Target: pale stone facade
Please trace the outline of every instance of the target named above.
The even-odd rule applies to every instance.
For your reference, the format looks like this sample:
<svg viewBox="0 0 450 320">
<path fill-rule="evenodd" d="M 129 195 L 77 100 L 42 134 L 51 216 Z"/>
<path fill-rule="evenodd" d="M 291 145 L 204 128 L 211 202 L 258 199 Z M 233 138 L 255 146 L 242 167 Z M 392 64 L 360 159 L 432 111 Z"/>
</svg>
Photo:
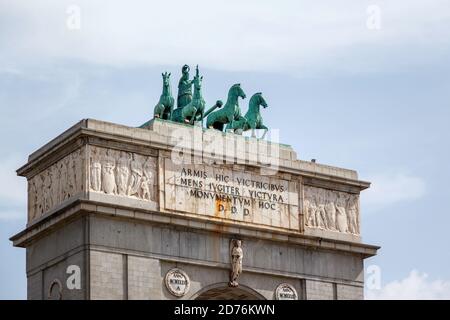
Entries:
<svg viewBox="0 0 450 320">
<path fill-rule="evenodd" d="M 61 282 L 61 299 L 275 299 L 275 290 L 284 284 L 285 297 L 296 296 L 300 299 L 363 299 L 363 259 L 375 255 L 378 247 L 361 243 L 359 193 L 370 185 L 359 180 L 355 171 L 299 160 L 290 146 L 158 120 L 153 121 L 145 128 L 133 128 L 86 118 L 32 154 L 17 174 L 28 178 L 28 222 L 25 230 L 11 238 L 15 245 L 27 248 L 28 299 L 56 298 L 54 281 Z M 241 272 L 235 272 L 236 288 L 229 287 L 232 256 L 229 242 L 234 239 L 242 242 Z M 74 289 L 66 283 L 73 280 L 67 270 L 73 264 L 80 268 L 81 286 Z M 167 273 L 175 268 L 182 270 L 170 280 L 170 293 L 164 283 Z M 188 291 L 183 291 L 188 281 Z"/>
</svg>

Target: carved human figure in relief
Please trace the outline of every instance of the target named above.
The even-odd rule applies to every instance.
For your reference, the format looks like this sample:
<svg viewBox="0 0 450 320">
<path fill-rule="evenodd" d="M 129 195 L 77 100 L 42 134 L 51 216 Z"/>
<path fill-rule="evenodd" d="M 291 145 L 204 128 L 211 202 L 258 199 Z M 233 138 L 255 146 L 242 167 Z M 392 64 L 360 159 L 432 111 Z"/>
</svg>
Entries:
<svg viewBox="0 0 450 320">
<path fill-rule="evenodd" d="M 155 169 L 155 164 L 152 158 L 148 157 L 144 163 L 143 168 L 143 174 L 146 180 L 146 185 L 149 189 L 148 201 L 149 200 L 154 199 L 153 195 L 154 189 L 154 175 L 153 173 Z M 143 199 L 147 199 L 143 196 L 142 197 Z"/>
<path fill-rule="evenodd" d="M 307 225 L 311 227 L 315 227 L 317 226 L 316 215 L 317 207 L 314 201 L 315 200 L 309 199 L 311 200 L 305 200 L 306 223 L 306 225 Z"/>
<path fill-rule="evenodd" d="M 150 200 L 151 198 L 150 186 L 149 185 L 150 182 L 146 176 L 145 175 L 142 177 L 141 186 L 141 198 L 146 200 Z"/>
<path fill-rule="evenodd" d="M 83 182 L 82 181 L 82 172 L 83 174 L 82 164 L 81 151 L 79 148 L 78 151 L 74 152 L 72 155 L 72 159 L 74 164 L 73 169 L 74 180 L 75 186 L 75 190 L 78 192 L 82 191 Z"/>
<path fill-rule="evenodd" d="M 66 169 L 67 181 L 67 185 L 66 198 L 70 198 L 71 197 L 75 194 L 76 190 L 75 181 L 75 162 L 72 156 L 70 154 L 68 157 L 67 155 L 67 160 L 66 165 L 67 163 Z"/>
<path fill-rule="evenodd" d="M 346 200 L 344 195 L 343 194 L 339 194 L 336 203 L 336 229 L 341 232 L 348 232 L 348 227 L 346 209 Z"/>
<path fill-rule="evenodd" d="M 48 170 L 45 175 L 44 179 L 43 188 L 44 208 L 43 212 L 47 211 L 48 210 L 52 207 L 53 207 L 52 194 L 52 189 L 51 191 L 52 185 L 52 171 Z"/>
<path fill-rule="evenodd" d="M 358 201 L 356 196 L 351 196 L 349 200 L 347 212 L 348 217 L 348 221 L 349 231 L 354 234 L 359 234 L 358 215 Z"/>
<path fill-rule="evenodd" d="M 114 170 L 116 165 L 115 163 L 115 159 L 109 154 L 110 150 L 107 150 L 105 156 L 103 160 L 102 169 L 102 188 L 104 192 L 108 194 L 112 194 L 116 193 L 116 188 L 115 175 Z"/>
<path fill-rule="evenodd" d="M 336 229 L 336 208 L 334 202 L 331 200 L 329 200 L 325 205 L 325 210 L 328 222 L 328 228 L 331 230 L 335 231 Z M 329 196 L 330 194 L 329 199 L 330 199 L 332 195 L 330 191 Z"/>
<path fill-rule="evenodd" d="M 97 148 L 92 148 L 91 162 L 90 169 L 91 170 L 90 175 L 90 181 L 91 189 L 95 191 L 101 191 L 101 169 L 102 165 L 101 165 L 99 152 Z"/>
<path fill-rule="evenodd" d="M 319 194 L 316 198 L 317 207 L 316 214 L 317 227 L 324 229 L 328 229 L 327 219 L 325 209 L 325 205 L 323 201 L 323 199 Z"/>
<path fill-rule="evenodd" d="M 131 162 L 131 173 L 130 182 L 127 193 L 129 196 L 133 196 L 133 195 L 137 196 L 139 195 L 139 191 L 141 187 L 141 181 L 143 174 L 142 162 L 141 162 L 139 157 L 137 154 L 133 154 L 133 158 Z"/>
<path fill-rule="evenodd" d="M 33 179 L 29 182 L 28 186 L 29 204 L 28 202 L 29 218 L 30 221 L 34 219 L 36 215 L 37 211 L 36 204 L 37 206 L 37 194 L 36 183 L 36 179 Z"/>
<path fill-rule="evenodd" d="M 238 277 L 242 273 L 242 269 L 243 253 L 241 240 L 233 239 L 232 239 L 230 244 L 231 244 L 230 256 L 231 260 L 231 266 L 230 279 L 229 286 L 232 287 L 236 287 L 239 285 L 237 281 Z"/>
<path fill-rule="evenodd" d="M 117 161 L 117 190 L 119 195 L 126 195 L 127 193 L 129 177 L 130 177 L 130 154 L 126 152 L 122 151 L 121 150 L 119 159 Z"/>
<path fill-rule="evenodd" d="M 42 175 L 39 175 L 35 176 L 34 181 L 36 185 L 36 204 L 35 209 L 36 207 L 35 217 L 39 216 L 43 213 L 44 209 L 44 203 L 43 186 L 43 182 Z"/>
</svg>

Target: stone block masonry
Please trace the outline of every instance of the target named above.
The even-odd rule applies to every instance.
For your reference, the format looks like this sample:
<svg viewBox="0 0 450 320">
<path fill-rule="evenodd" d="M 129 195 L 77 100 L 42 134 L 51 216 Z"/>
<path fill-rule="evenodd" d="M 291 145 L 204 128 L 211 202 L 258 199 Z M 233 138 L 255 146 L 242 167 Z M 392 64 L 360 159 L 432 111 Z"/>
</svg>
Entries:
<svg viewBox="0 0 450 320">
<path fill-rule="evenodd" d="M 86 118 L 30 155 L 27 163 L 16 172 L 28 180 L 28 221 L 25 229 L 11 238 L 14 245 L 27 249 L 28 299 L 60 298 L 65 299 L 274 299 L 280 285 L 300 299 L 362 299 L 364 259 L 376 254 L 378 247 L 362 243 L 359 194 L 371 184 L 358 179 L 356 171 L 300 160 L 291 146 L 160 120 L 149 121 L 144 128 L 134 128 Z M 237 267 L 230 254 L 230 243 L 242 242 L 242 259 Z M 80 288 L 67 287 L 68 270 L 80 270 Z M 228 286 L 231 266 L 234 266 L 238 286 L 232 289 Z M 165 285 L 165 277 L 172 269 L 171 291 Z M 178 296 L 176 284 L 180 284 L 188 291 Z"/>
</svg>

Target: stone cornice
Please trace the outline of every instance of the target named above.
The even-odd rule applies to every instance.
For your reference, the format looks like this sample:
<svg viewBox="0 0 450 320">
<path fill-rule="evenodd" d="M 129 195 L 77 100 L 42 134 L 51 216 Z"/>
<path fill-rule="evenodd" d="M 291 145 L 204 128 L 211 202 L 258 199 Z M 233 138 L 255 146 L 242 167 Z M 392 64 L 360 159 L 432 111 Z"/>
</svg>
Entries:
<svg viewBox="0 0 450 320">
<path fill-rule="evenodd" d="M 123 219 L 130 219 L 134 221 L 143 221 L 156 224 L 169 225 L 177 228 L 192 229 L 198 232 L 209 232 L 229 234 L 244 238 L 258 239 L 281 242 L 318 250 L 337 251 L 359 255 L 364 258 L 374 256 L 380 247 L 376 246 L 353 242 L 329 239 L 305 235 L 298 232 L 242 223 L 238 224 L 224 220 L 214 220 L 185 214 L 153 211 L 138 209 L 121 208 L 116 205 L 111 205 L 84 200 L 76 200 L 60 208 L 54 209 L 19 233 L 10 238 L 14 245 L 20 247 L 26 247 L 28 243 L 67 222 L 77 218 L 81 215 L 95 214 Z"/>
<path fill-rule="evenodd" d="M 85 144 L 94 144 L 107 142 L 110 147 L 112 143 L 121 143 L 126 144 L 130 147 L 147 147 L 159 150 L 171 151 L 176 144 L 170 136 L 170 130 L 180 125 L 157 121 L 158 131 L 154 131 L 152 126 L 148 129 L 136 128 L 85 118 L 31 154 L 28 159 L 28 163 L 17 170 L 17 175 L 29 178 L 74 149 Z M 358 179 L 356 171 L 296 159 L 295 151 L 289 146 L 279 144 L 280 151 L 278 168 L 280 172 L 297 175 L 304 177 L 307 184 L 316 185 L 331 183 L 338 185 L 348 186 L 348 192 L 358 192 L 369 187 L 370 183 Z M 270 145 L 265 142 L 258 142 L 252 138 L 247 138 L 228 133 L 216 132 L 212 129 L 199 129 L 181 125 L 186 130 L 202 130 L 203 135 L 215 135 L 222 136 L 226 139 L 240 139 L 250 148 L 250 144 L 263 143 Z M 245 165 L 260 167 L 265 167 L 265 165 L 254 161 L 247 161 Z M 197 152 L 194 147 L 193 154 Z M 204 157 L 213 158 L 203 154 Z M 225 155 L 217 155 L 220 157 Z"/>
</svg>

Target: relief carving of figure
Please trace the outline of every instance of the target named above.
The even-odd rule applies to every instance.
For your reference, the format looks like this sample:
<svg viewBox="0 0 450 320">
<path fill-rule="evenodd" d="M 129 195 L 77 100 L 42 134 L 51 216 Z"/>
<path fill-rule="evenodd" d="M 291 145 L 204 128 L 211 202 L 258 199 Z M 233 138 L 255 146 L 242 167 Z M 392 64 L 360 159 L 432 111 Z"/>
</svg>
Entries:
<svg viewBox="0 0 450 320">
<path fill-rule="evenodd" d="M 67 159 L 66 165 L 67 185 L 66 198 L 70 198 L 71 197 L 75 194 L 76 190 L 75 181 L 75 162 L 72 157 L 73 156 L 68 156 Z"/>
<path fill-rule="evenodd" d="M 149 185 L 150 182 L 146 176 L 145 175 L 142 177 L 141 188 L 141 197 L 142 199 L 151 200 L 150 186 Z"/>
<path fill-rule="evenodd" d="M 308 226 L 314 226 L 314 214 L 312 205 L 310 201 L 311 200 L 305 199 L 304 202 L 305 221 L 305 224 Z"/>
<path fill-rule="evenodd" d="M 349 201 L 347 213 L 348 215 L 348 221 L 349 231 L 354 234 L 359 234 L 359 227 L 357 219 L 358 205 L 358 201 L 356 197 L 352 196 Z"/>
<path fill-rule="evenodd" d="M 304 209 L 305 219 L 305 226 L 317 228 L 326 230 L 350 233 L 357 235 L 359 234 L 359 216 L 358 195 L 339 191 L 329 190 L 307 186 L 305 189 Z"/>
<path fill-rule="evenodd" d="M 339 195 L 337 200 L 336 203 L 336 227 L 338 231 L 343 232 L 348 232 L 348 227 L 346 209 L 346 201 L 343 195 Z"/>
<path fill-rule="evenodd" d="M 329 229 L 334 230 L 336 230 L 336 210 L 335 205 L 333 201 L 328 201 L 325 206 L 325 210 L 328 222 Z"/>
<path fill-rule="evenodd" d="M 122 151 L 121 150 L 120 155 L 120 156 L 117 162 L 117 190 L 119 195 L 126 195 L 127 193 L 129 177 L 130 177 L 130 154 L 126 152 Z"/>
<path fill-rule="evenodd" d="M 154 184 L 155 179 L 154 174 L 156 165 L 153 159 L 154 158 L 148 157 L 145 162 L 143 167 L 144 171 L 143 172 L 147 180 L 147 184 L 150 188 L 149 193 L 149 198 L 148 200 L 154 199 L 154 194 L 153 196 L 154 188 Z"/>
<path fill-rule="evenodd" d="M 45 175 L 43 185 L 43 202 L 44 200 L 43 212 L 47 211 L 48 210 L 52 207 L 53 207 L 52 194 L 52 189 L 51 191 L 52 185 L 52 173 L 49 169 Z"/>
<path fill-rule="evenodd" d="M 236 287 L 239 285 L 237 281 L 237 280 L 239 276 L 242 272 L 242 267 L 243 253 L 241 240 L 233 239 L 232 239 L 230 244 L 231 244 L 230 256 L 231 262 L 231 266 L 230 279 L 229 286 L 232 287 Z"/>
<path fill-rule="evenodd" d="M 91 170 L 90 175 L 90 181 L 91 189 L 95 191 L 101 191 L 101 168 L 102 166 L 100 160 L 100 156 L 99 152 L 96 148 L 92 148 L 91 162 L 90 169 Z"/>
<path fill-rule="evenodd" d="M 113 194 L 116 193 L 116 188 L 115 175 L 114 171 L 115 167 L 116 166 L 114 157 L 112 157 L 109 153 L 110 150 L 107 150 L 106 154 L 103 160 L 102 169 L 102 173 L 101 177 L 102 181 L 102 189 L 105 193 L 109 194 Z"/>
<path fill-rule="evenodd" d="M 37 213 L 37 207 L 36 209 L 37 203 L 37 194 L 36 183 L 36 179 L 32 179 L 29 183 L 28 185 L 29 191 L 28 189 L 29 199 L 28 207 L 29 213 L 29 219 L 32 220 L 34 219 Z"/>
<path fill-rule="evenodd" d="M 43 183 L 43 179 L 42 175 L 36 175 L 34 179 L 36 186 L 36 211 L 35 216 L 39 215 L 40 216 L 44 211 L 44 202 Z"/>
<path fill-rule="evenodd" d="M 83 190 L 83 167 L 81 149 L 80 149 L 72 154 L 73 160 L 75 164 L 74 169 L 74 173 L 76 190 L 79 192 Z"/>
<path fill-rule="evenodd" d="M 130 196 L 136 195 L 137 196 L 139 195 L 139 191 L 141 187 L 141 181 L 143 173 L 142 164 L 137 154 L 133 154 L 133 157 L 131 163 L 131 170 L 130 185 L 129 185 L 127 194 Z"/>
<path fill-rule="evenodd" d="M 321 197 L 319 196 L 316 201 L 317 205 L 316 215 L 317 227 L 324 229 L 328 229 L 327 219 L 325 210 L 325 206 Z"/>
</svg>

